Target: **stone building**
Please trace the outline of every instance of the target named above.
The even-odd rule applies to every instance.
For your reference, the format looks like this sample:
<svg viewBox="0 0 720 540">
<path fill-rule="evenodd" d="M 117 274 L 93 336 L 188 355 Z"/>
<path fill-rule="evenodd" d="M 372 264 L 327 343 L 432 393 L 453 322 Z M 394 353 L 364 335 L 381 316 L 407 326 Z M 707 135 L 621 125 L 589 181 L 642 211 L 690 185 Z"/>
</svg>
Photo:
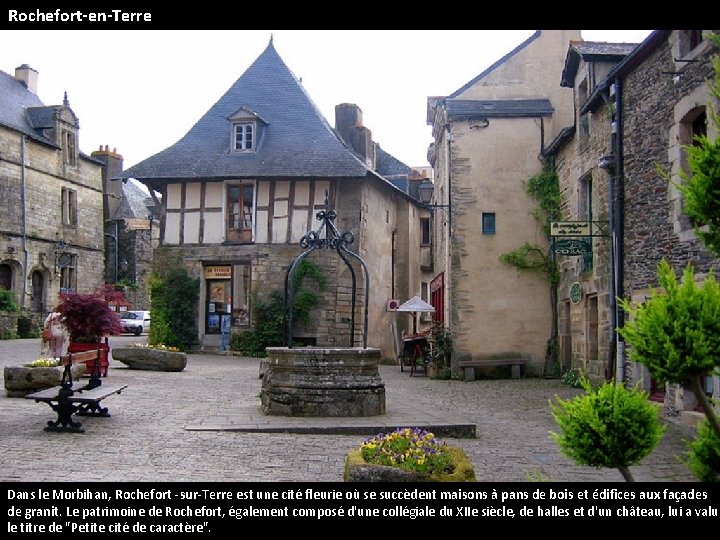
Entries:
<svg viewBox="0 0 720 540">
<path fill-rule="evenodd" d="M 129 302 L 128 309 L 150 310 L 149 286 L 154 249 L 159 243 L 159 221 L 156 214 L 155 203 L 149 193 L 139 184 L 132 180 L 112 181 L 113 177 L 122 171 L 124 159 L 121 155 L 105 146 L 93 152 L 92 156 L 104 163 L 103 177 L 105 200 L 104 212 L 105 238 L 105 282 L 122 285 L 125 296 Z"/>
<path fill-rule="evenodd" d="M 576 41 L 570 43 L 559 85 L 572 89 L 574 97 L 574 123 L 562 130 L 545 151 L 545 157 L 557 173 L 563 200 L 562 222 L 589 223 L 581 232 L 590 236 L 553 236 L 556 260 L 560 271 L 558 290 L 558 333 L 560 366 L 563 372 L 571 368 L 579 368 L 594 381 L 602 381 L 614 375 L 614 350 L 615 298 L 612 277 L 610 222 L 610 188 L 607 174 L 601 167 L 604 157 L 612 154 L 612 103 L 610 97 L 598 99 L 598 90 L 612 68 L 626 57 L 638 44 Z"/>
<path fill-rule="evenodd" d="M 691 393 L 673 386 L 667 388 L 656 385 L 643 366 L 628 362 L 624 344 L 616 329 L 624 325 L 625 315 L 616 298 L 644 301 L 657 286 L 658 263 L 665 258 L 679 275 L 687 264 L 692 264 L 700 281 L 719 263 L 698 239 L 687 216 L 683 214 L 681 197 L 674 184 L 682 182 L 680 172 L 686 167 L 683 146 L 692 144 L 693 136 L 701 133 L 716 138 L 716 127 L 707 121 L 710 95 L 707 82 L 714 76 L 709 56 L 716 52 L 700 30 L 665 30 L 653 32 L 639 45 L 578 42 L 570 45 L 561 84 L 575 88 L 577 114 L 574 123 L 552 142 L 546 154 L 555 164 L 565 202 L 564 219 L 575 221 L 592 221 L 589 256 L 558 257 L 562 272 L 558 305 L 563 366 L 580 368 L 596 380 L 615 379 L 641 383 L 654 399 L 664 401 L 670 410 L 692 409 L 696 403 Z M 707 394 L 718 396 L 718 376 L 705 380 Z"/>
<path fill-rule="evenodd" d="M 350 103 L 336 106 L 336 130 L 331 127 L 278 54 L 271 40 L 266 49 L 203 117 L 176 144 L 116 175 L 116 179 L 136 178 L 148 187 L 152 195 L 160 194 L 160 245 L 155 254 L 179 254 L 191 276 L 201 280 L 200 300 L 197 310 L 200 343 L 205 350 L 222 347 L 221 331 L 228 322 L 232 333 L 253 327 L 252 308 L 255 299 L 266 299 L 272 290 L 283 291 L 286 272 L 291 262 L 303 251 L 299 243 L 304 234 L 319 227 L 316 214 L 327 206 L 337 212 L 336 228 L 353 234 L 351 249 L 367 263 L 369 284 L 368 346 L 380 348 L 384 358 L 394 360 L 397 341 L 391 330 L 394 313 L 386 309 L 390 297 L 409 298 L 412 283 L 419 283 L 419 218 L 426 210 L 416 200 L 376 171 L 377 151 L 370 132 L 362 123 L 362 110 Z M 313 345 L 349 346 L 353 273 L 357 281 L 357 306 L 364 305 L 365 276 L 361 268 L 349 269 L 333 250 L 318 250 L 307 258 L 322 268 L 329 286 L 321 295 L 321 305 L 309 326 L 295 328 L 294 338 Z M 354 345 L 359 345 L 363 319 L 357 307 Z"/>
<path fill-rule="evenodd" d="M 558 86 L 569 42 L 580 39 L 580 30 L 543 30 L 536 33 L 472 80 L 446 97 L 429 97 L 427 122 L 431 125 L 434 140 L 428 152 L 434 175 L 433 214 L 433 278 L 430 285 L 431 304 L 436 307 L 436 318 L 452 330 L 454 350 L 453 364 L 462 359 L 507 352 L 527 355 L 530 359 L 528 374 L 541 374 L 545 369 L 545 353 L 552 326 L 550 287 L 544 276 L 507 265 L 499 257 L 529 243 L 548 249 L 547 238 L 531 213 L 536 204 L 525 191 L 525 182 L 541 170 L 543 149 L 566 126 L 572 124 L 573 112 L 572 90 Z"/>
<path fill-rule="evenodd" d="M 65 97 L 61 105 L 45 106 L 37 96 L 38 72 L 26 64 L 15 69 L 14 76 L 0 70 L 0 194 L 0 287 L 14 291 L 16 303 L 38 319 L 54 307 L 60 291 L 90 292 L 103 283 L 103 201 L 102 162 L 80 151 L 79 122 Z"/>
<path fill-rule="evenodd" d="M 622 139 L 618 151 L 624 204 L 622 208 L 622 230 L 617 232 L 622 240 L 622 296 L 641 302 L 657 284 L 657 266 L 661 259 L 666 259 L 679 275 L 688 264 L 694 265 L 696 279 L 702 280 L 711 269 L 720 270 L 720 260 L 707 251 L 697 237 L 687 216 L 683 214 L 682 199 L 674 184 L 683 182 L 679 172 L 687 167 L 683 146 L 690 145 L 695 135 L 704 134 L 713 139 L 720 135 L 714 123 L 708 121 L 711 96 L 707 83 L 715 77 L 710 57 L 718 52 L 704 35 L 718 30 L 663 30 L 653 32 L 640 46 L 610 73 L 608 82 L 620 88 L 619 103 Z M 668 409 L 678 411 L 692 409 L 696 404 L 692 393 L 676 386 L 660 387 L 649 377 L 644 367 L 631 364 L 622 356 L 618 362 L 621 376 L 629 381 L 641 381 L 657 400 L 663 399 Z M 706 392 L 716 398 L 720 395 L 720 377 L 716 376 L 704 380 Z"/>
</svg>

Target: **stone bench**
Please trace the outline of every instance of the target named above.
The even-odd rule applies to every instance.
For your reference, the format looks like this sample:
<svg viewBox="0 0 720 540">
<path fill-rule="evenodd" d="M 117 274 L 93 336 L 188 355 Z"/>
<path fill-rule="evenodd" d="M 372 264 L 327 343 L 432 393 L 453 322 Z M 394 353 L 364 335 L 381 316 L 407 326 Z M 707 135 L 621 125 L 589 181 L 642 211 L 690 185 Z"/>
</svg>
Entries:
<svg viewBox="0 0 720 540">
<path fill-rule="evenodd" d="M 510 366 L 512 379 L 520 378 L 522 374 L 522 370 L 526 365 L 528 361 L 527 354 L 511 352 L 509 353 L 498 353 L 482 355 L 459 360 L 458 366 L 463 369 L 466 381 L 471 381 L 475 380 L 475 368 Z"/>
</svg>

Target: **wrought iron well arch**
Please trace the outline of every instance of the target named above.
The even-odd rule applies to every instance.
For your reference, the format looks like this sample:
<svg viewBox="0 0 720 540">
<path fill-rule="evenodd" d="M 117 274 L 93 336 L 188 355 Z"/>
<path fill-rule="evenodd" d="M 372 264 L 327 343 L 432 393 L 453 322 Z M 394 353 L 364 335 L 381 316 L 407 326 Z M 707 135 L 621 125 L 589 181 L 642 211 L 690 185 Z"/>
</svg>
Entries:
<svg viewBox="0 0 720 540">
<path fill-rule="evenodd" d="M 293 309 L 295 294 L 294 279 L 298 265 L 304 258 L 317 249 L 334 249 L 350 270 L 352 281 L 350 334 L 350 347 L 354 347 L 355 337 L 355 318 L 357 287 L 357 280 L 355 271 L 348 257 L 355 258 L 360 264 L 364 273 L 365 288 L 363 338 L 363 348 L 367 348 L 368 309 L 369 301 L 369 285 L 367 265 L 361 257 L 347 248 L 354 242 L 354 235 L 349 231 L 340 233 L 334 223 L 338 213 L 333 209 L 329 209 L 329 200 L 327 189 L 325 193 L 324 209 L 317 213 L 316 217 L 321 223 L 317 230 L 307 232 L 300 240 L 300 246 L 306 249 L 291 264 L 285 276 L 284 296 L 285 338 L 287 347 L 292 348 L 293 332 Z M 321 236 L 324 228 L 325 234 Z"/>
</svg>

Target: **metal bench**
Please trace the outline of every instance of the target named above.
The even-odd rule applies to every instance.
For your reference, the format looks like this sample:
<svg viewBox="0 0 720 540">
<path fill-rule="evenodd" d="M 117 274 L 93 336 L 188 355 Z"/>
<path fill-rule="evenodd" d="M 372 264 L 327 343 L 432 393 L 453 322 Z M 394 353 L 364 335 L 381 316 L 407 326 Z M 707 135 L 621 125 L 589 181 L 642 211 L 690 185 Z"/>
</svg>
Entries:
<svg viewBox="0 0 720 540">
<path fill-rule="evenodd" d="M 74 353 L 69 353 L 61 358 L 61 364 L 65 365 L 61 385 L 27 394 L 24 398 L 46 403 L 57 413 L 57 419 L 48 421 L 44 430 L 51 432 L 66 432 L 81 433 L 85 431 L 81 423 L 74 420 L 73 415 L 85 416 L 110 417 L 107 407 L 100 406 L 100 402 L 111 395 L 120 393 L 129 385 L 103 385 L 100 376 L 100 358 L 101 350 L 93 350 Z M 72 363 L 84 363 L 95 359 L 93 371 L 87 385 L 74 388 L 71 371 Z"/>
</svg>

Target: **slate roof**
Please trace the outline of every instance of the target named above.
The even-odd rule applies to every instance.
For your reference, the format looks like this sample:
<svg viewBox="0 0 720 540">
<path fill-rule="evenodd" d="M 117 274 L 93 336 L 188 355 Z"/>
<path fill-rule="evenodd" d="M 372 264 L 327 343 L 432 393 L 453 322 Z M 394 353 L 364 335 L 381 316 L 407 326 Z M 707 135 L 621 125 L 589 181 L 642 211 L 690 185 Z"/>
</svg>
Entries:
<svg viewBox="0 0 720 540">
<path fill-rule="evenodd" d="M 409 189 L 408 176 L 412 170 L 409 166 L 405 164 L 381 148 L 379 144 L 375 143 L 376 166 L 375 168 L 376 172 L 392 183 L 396 187 L 407 194 Z"/>
<path fill-rule="evenodd" d="M 372 172 L 367 165 L 345 146 L 275 50 L 271 40 L 265 50 L 231 87 L 177 143 L 118 174 L 114 179 L 133 178 L 141 180 L 164 180 L 204 178 L 337 177 L 365 177 Z M 259 116 L 264 122 L 258 122 L 257 148 L 255 153 L 231 152 L 231 124 L 228 118 L 242 108 Z"/>
<path fill-rule="evenodd" d="M 447 116 L 454 119 L 478 117 L 515 117 L 538 116 L 550 116 L 555 111 L 548 99 L 506 100 L 464 100 L 447 98 L 446 103 Z"/>
<path fill-rule="evenodd" d="M 43 136 L 40 132 L 36 131 L 37 128 L 48 127 L 47 123 L 48 119 L 52 120 L 54 113 L 52 107 L 45 107 L 37 95 L 29 91 L 25 85 L 13 76 L 3 71 L 0 71 L 0 113 L 0 124 L 18 131 L 34 139 L 52 146 L 59 147 L 54 141 Z"/>
<path fill-rule="evenodd" d="M 576 129 L 574 125 L 562 129 L 558 134 L 553 141 L 551 141 L 543 151 L 544 156 L 556 155 L 562 147 L 570 141 L 571 141 Z"/>
<path fill-rule="evenodd" d="M 565 63 L 561 77 L 561 86 L 572 88 L 574 85 L 574 81 L 581 59 L 587 62 L 618 62 L 622 60 L 637 47 L 638 43 L 616 43 L 602 42 L 572 41 L 566 56 Z"/>
<path fill-rule="evenodd" d="M 150 219 L 150 213 L 147 207 L 147 200 L 149 197 L 148 193 L 145 191 L 133 181 L 128 181 L 122 183 L 123 198 L 112 219 Z"/>
</svg>

